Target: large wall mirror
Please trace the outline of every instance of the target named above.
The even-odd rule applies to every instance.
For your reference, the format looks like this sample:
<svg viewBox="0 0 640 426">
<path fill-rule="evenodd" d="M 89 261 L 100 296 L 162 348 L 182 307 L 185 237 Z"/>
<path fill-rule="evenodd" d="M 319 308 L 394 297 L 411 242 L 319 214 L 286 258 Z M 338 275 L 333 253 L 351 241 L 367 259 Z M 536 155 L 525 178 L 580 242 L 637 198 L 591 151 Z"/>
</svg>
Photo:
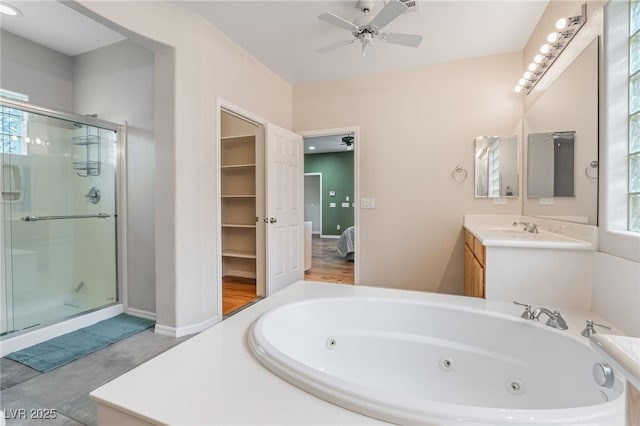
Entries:
<svg viewBox="0 0 640 426">
<path fill-rule="evenodd" d="M 475 197 L 480 198 L 491 198 L 518 197 L 519 180 L 518 143 L 517 136 L 505 137 L 491 136 L 493 137 L 483 136 L 474 138 L 475 158 Z"/>
<path fill-rule="evenodd" d="M 525 215 L 543 217 L 597 225 L 598 120 L 598 72 L 599 40 L 595 39 L 536 100 L 524 113 L 524 149 L 525 161 L 523 211 Z"/>
<path fill-rule="evenodd" d="M 575 157 L 574 153 L 575 139 L 575 132 L 534 133 L 528 134 L 528 149 L 527 162 L 528 166 L 527 187 L 528 198 L 575 197 L 575 182 L 574 175 Z"/>
</svg>

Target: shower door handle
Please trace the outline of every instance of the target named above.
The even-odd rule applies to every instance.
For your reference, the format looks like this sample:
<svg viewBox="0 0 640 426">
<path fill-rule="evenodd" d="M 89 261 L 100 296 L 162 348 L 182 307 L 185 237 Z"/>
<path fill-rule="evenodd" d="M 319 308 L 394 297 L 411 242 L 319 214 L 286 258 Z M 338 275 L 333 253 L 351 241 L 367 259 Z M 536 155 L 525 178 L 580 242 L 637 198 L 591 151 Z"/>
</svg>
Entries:
<svg viewBox="0 0 640 426">
<path fill-rule="evenodd" d="M 22 221 L 29 222 L 34 222 L 44 220 L 52 220 L 69 219 L 92 218 L 100 218 L 102 219 L 111 217 L 111 214 L 105 213 L 98 213 L 91 215 L 77 215 L 55 216 L 36 216 L 32 215 L 24 216 L 20 218 Z"/>
</svg>

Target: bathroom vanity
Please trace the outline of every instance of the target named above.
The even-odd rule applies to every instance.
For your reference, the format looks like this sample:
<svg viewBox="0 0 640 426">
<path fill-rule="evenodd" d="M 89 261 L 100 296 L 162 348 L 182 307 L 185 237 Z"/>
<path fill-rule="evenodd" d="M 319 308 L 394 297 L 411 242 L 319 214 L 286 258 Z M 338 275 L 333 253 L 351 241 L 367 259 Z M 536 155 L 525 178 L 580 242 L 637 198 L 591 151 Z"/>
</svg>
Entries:
<svg viewBox="0 0 640 426">
<path fill-rule="evenodd" d="M 467 296 L 485 298 L 485 246 L 469 231 L 465 229 L 464 234 L 465 241 L 464 264 L 464 295 Z"/>
<path fill-rule="evenodd" d="M 551 305 L 565 308 L 589 310 L 591 305 L 592 259 L 596 246 L 597 230 L 595 226 L 522 216 L 504 215 L 466 215 L 464 220 L 465 240 L 465 295 L 501 301 L 515 301 L 536 305 Z M 537 232 L 525 231 L 523 223 L 535 224 Z"/>
</svg>

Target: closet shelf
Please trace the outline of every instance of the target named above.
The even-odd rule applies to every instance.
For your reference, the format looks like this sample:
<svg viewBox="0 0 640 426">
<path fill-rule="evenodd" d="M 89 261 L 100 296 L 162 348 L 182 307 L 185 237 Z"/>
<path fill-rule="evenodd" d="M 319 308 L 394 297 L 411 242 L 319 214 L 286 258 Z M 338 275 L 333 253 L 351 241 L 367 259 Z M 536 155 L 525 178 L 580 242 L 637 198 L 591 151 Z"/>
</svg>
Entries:
<svg viewBox="0 0 640 426">
<path fill-rule="evenodd" d="M 255 193 L 254 195 L 222 195 L 221 198 L 254 198 L 256 197 Z"/>
<path fill-rule="evenodd" d="M 257 225 L 253 224 L 224 224 L 224 222 L 221 226 L 224 228 L 251 228 L 255 229 Z"/>
<path fill-rule="evenodd" d="M 239 164 L 227 165 L 223 165 L 222 164 L 221 169 L 232 169 L 249 168 L 253 168 L 257 165 L 254 163 L 252 164 Z"/>
<path fill-rule="evenodd" d="M 256 135 L 254 134 L 248 134 L 244 135 L 230 136 L 220 137 L 221 141 L 231 141 L 240 139 L 251 138 L 255 138 Z"/>
<path fill-rule="evenodd" d="M 250 259 L 256 259 L 256 255 L 255 251 L 241 250 L 223 250 L 222 252 L 222 256 L 227 257 L 243 258 Z"/>
</svg>

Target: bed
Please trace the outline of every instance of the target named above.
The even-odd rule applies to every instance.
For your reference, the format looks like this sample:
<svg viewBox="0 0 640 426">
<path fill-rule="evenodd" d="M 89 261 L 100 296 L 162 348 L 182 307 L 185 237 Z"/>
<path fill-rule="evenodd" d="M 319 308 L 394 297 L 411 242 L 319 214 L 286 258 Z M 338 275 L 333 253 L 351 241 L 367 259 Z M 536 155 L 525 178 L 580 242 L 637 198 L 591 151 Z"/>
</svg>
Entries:
<svg viewBox="0 0 640 426">
<path fill-rule="evenodd" d="M 339 256 L 348 260 L 353 261 L 355 246 L 354 242 L 355 232 L 355 228 L 352 226 L 346 229 L 341 235 L 337 243 L 337 252 Z"/>
</svg>

